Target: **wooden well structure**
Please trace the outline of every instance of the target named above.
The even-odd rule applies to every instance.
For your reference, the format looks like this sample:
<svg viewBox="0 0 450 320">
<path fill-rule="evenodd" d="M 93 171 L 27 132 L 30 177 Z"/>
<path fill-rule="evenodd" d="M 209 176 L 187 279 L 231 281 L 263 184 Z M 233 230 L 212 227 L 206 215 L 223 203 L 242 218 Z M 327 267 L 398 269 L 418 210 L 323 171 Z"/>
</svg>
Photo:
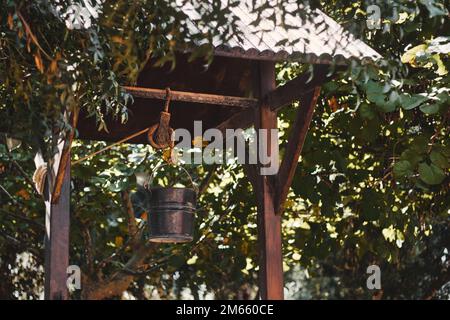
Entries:
<svg viewBox="0 0 450 320">
<path fill-rule="evenodd" d="M 124 88 L 134 96 L 134 104 L 130 107 L 129 120 L 124 125 L 107 118 L 109 133 L 97 131 L 95 119 L 85 117 L 81 113 L 77 126 L 80 139 L 117 142 L 133 133 L 146 128 L 158 122 L 162 102 L 166 97 L 165 87 L 172 89 L 171 127 L 193 130 L 194 120 L 203 121 L 203 131 L 210 128 L 229 129 L 246 128 L 254 125 L 256 130 L 277 128 L 277 111 L 295 101 L 300 101 L 300 106 L 277 174 L 273 176 L 261 176 L 255 166 L 245 166 L 257 196 L 260 276 L 260 295 L 262 299 L 283 299 L 283 281 L 281 223 L 283 207 L 291 184 L 322 84 L 330 80 L 336 65 L 348 65 L 352 60 L 373 61 L 380 57 L 375 51 L 346 31 L 329 17 L 319 10 L 308 12 L 308 20 L 300 18 L 294 6 L 287 17 L 295 29 L 286 30 L 267 19 L 262 19 L 259 26 L 252 26 L 255 17 L 244 0 L 241 5 L 232 10 L 238 18 L 243 35 L 241 39 L 231 39 L 229 43 L 214 42 L 214 60 L 209 67 L 205 68 L 203 61 L 188 62 L 188 53 L 179 52 L 176 69 L 170 72 L 169 66 L 153 67 L 150 61 L 140 75 L 136 86 Z M 45 293 L 46 299 L 67 299 L 66 270 L 69 264 L 70 188 L 70 137 L 66 137 L 55 160 L 49 176 L 49 187 L 46 196 L 46 242 Z M 312 64 L 311 70 L 280 86 L 276 85 L 275 63 L 287 61 L 295 61 Z M 148 143 L 144 134 L 130 141 L 136 143 Z M 187 6 L 185 12 L 194 19 L 199 13 Z M 191 28 L 197 28 L 193 22 Z"/>
</svg>

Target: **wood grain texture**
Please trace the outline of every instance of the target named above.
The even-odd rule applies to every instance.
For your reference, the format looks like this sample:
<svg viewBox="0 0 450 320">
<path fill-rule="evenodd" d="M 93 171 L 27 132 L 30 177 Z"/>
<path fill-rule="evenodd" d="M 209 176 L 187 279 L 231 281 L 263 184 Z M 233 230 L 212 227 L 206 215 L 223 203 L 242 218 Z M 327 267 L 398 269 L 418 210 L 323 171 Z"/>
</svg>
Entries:
<svg viewBox="0 0 450 320">
<path fill-rule="evenodd" d="M 283 290 L 284 284 L 283 277 L 282 260 L 281 217 L 275 214 L 274 199 L 275 201 L 275 193 L 273 181 L 270 176 L 262 176 L 258 171 L 255 188 L 257 194 L 258 216 L 258 235 L 260 267 L 260 295 L 263 300 L 278 300 L 284 298 Z M 261 96 L 275 89 L 275 66 L 273 62 L 259 62 L 259 88 Z M 270 105 L 263 103 L 257 110 L 255 116 L 255 129 L 277 129 L 277 116 L 276 112 L 272 111 Z M 270 144 L 270 134 L 268 130 L 266 140 Z M 267 149 L 270 153 L 274 146 L 269 145 Z"/>
<path fill-rule="evenodd" d="M 242 111 L 235 114 L 229 118 L 219 124 L 216 128 L 223 132 L 224 134 L 226 129 L 245 129 L 251 126 L 254 122 L 254 117 L 255 111 L 252 109 L 247 109 Z"/>
<path fill-rule="evenodd" d="M 189 102 L 203 104 L 208 104 L 214 106 L 224 106 L 242 108 L 255 108 L 257 104 L 257 99 L 232 96 L 221 95 L 201 93 L 177 91 L 173 90 L 171 92 L 171 100 L 176 101 Z M 166 91 L 161 89 L 148 88 L 140 87 L 124 86 L 125 91 L 135 97 L 155 99 L 162 100 L 166 100 Z"/>
<path fill-rule="evenodd" d="M 54 204 L 58 202 L 60 197 L 62 186 L 64 181 L 64 177 L 65 173 L 64 169 L 70 161 L 70 153 L 72 142 L 74 138 L 78 121 L 79 110 L 75 110 L 71 115 L 71 124 L 72 128 L 68 135 L 64 140 L 64 144 L 61 151 L 61 156 L 60 156 L 56 166 L 55 165 L 56 171 L 55 178 L 52 184 L 53 186 L 51 201 Z"/>
<path fill-rule="evenodd" d="M 45 299 L 50 300 L 68 300 L 68 294 L 66 282 L 67 280 L 67 268 L 69 264 L 69 246 L 70 212 L 70 161 L 66 161 L 64 167 L 59 166 L 63 174 L 59 200 L 56 204 L 51 202 L 51 192 L 50 183 L 47 183 L 45 198 L 46 212 L 45 258 Z"/>
<path fill-rule="evenodd" d="M 165 100 L 165 88 L 169 87 L 172 91 L 187 92 L 192 94 L 190 98 L 196 97 L 198 93 L 214 96 L 230 96 L 232 100 L 228 99 L 224 103 L 243 105 L 253 104 L 251 88 L 251 60 L 217 57 L 206 67 L 204 59 L 189 60 L 189 54 L 177 54 L 175 67 L 173 70 L 170 63 L 163 66 L 156 66 L 154 60 L 150 59 L 147 65 L 140 73 L 136 84 L 124 84 L 138 87 L 160 89 Z M 120 140 L 134 132 L 150 127 L 159 122 L 159 116 L 164 107 L 164 101 L 156 98 L 150 98 L 134 97 L 133 101 L 129 100 L 128 109 L 128 120 L 122 124 L 120 117 L 116 117 L 112 114 L 108 114 L 104 118 L 108 131 L 104 130 L 98 131 L 98 124 L 95 117 L 90 116 L 86 109 L 81 111 L 79 122 L 77 127 L 80 139 L 115 142 Z M 193 134 L 194 121 L 202 121 L 203 130 L 215 128 L 221 123 L 243 110 L 247 110 L 246 107 L 171 100 L 170 107 L 171 116 L 170 125 L 173 129 L 183 128 L 189 130 Z M 137 136 L 127 143 L 148 143 L 146 136 Z M 232 98 L 237 96 L 237 100 Z M 203 98 L 201 102 L 206 102 Z"/>
<path fill-rule="evenodd" d="M 300 107 L 289 136 L 284 156 L 279 171 L 277 175 L 276 184 L 277 193 L 275 205 L 276 213 L 281 214 L 284 209 L 283 205 L 287 197 L 290 187 L 292 183 L 297 165 L 312 118 L 316 103 L 320 94 L 320 87 L 316 87 L 313 91 L 303 94 L 300 99 Z"/>
</svg>

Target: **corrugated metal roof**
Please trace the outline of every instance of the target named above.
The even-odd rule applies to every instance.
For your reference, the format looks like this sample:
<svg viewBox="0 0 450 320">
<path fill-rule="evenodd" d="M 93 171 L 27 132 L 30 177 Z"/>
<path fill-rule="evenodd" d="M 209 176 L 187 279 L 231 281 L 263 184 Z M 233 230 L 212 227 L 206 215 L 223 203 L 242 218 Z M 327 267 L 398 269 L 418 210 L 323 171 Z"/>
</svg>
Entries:
<svg viewBox="0 0 450 320">
<path fill-rule="evenodd" d="M 382 57 L 376 51 L 357 38 L 320 10 L 310 10 L 299 5 L 293 0 L 282 1 L 283 10 L 271 8 L 263 10 L 259 21 L 257 11 L 252 8 L 258 8 L 268 1 L 260 0 L 242 0 L 238 6 L 230 8 L 232 14 L 238 18 L 235 22 L 242 34 L 238 36 L 234 36 L 225 43 L 218 36 L 212 40 L 216 55 L 229 56 L 260 60 L 293 61 L 316 63 L 330 63 L 345 64 L 352 59 L 361 61 L 376 60 Z M 194 7 L 190 1 L 182 4 L 183 12 L 189 17 L 188 28 L 194 32 L 208 32 L 211 26 L 204 26 L 198 7 Z M 223 6 L 227 6 L 227 0 L 221 0 Z M 282 23 L 289 26 L 289 28 L 284 27 Z M 219 32 L 224 27 L 218 27 Z M 204 1 L 201 5 L 206 5 Z"/>
</svg>

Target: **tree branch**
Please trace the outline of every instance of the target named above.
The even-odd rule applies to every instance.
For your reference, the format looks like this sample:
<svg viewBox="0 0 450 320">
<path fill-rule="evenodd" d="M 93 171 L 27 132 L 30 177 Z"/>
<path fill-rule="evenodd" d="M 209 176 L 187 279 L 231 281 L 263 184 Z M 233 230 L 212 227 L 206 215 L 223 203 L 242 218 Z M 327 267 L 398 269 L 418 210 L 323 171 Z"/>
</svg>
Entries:
<svg viewBox="0 0 450 320">
<path fill-rule="evenodd" d="M 113 297 L 121 295 L 130 285 L 134 279 L 135 276 L 130 274 L 127 270 L 137 270 L 141 268 L 146 258 L 153 252 L 157 245 L 151 244 L 146 245 L 141 243 L 132 256 L 125 265 L 123 269 L 114 274 L 107 279 L 99 281 L 84 278 L 83 285 L 82 298 L 90 300 L 99 300 Z"/>
<path fill-rule="evenodd" d="M 26 216 L 21 215 L 7 211 L 3 209 L 0 209 L 0 211 L 7 215 L 17 219 L 19 219 L 34 225 L 38 227 L 42 230 L 45 230 L 45 226 L 43 224 L 36 221 Z"/>
<path fill-rule="evenodd" d="M 85 225 L 86 224 L 81 223 L 81 231 L 85 245 L 86 261 L 87 268 L 90 273 L 93 274 L 94 270 L 94 262 L 93 247 L 92 238 L 89 230 L 89 226 Z"/>
<path fill-rule="evenodd" d="M 125 190 L 121 192 L 121 196 L 124 208 L 125 208 L 128 218 L 128 229 L 129 237 L 134 239 L 133 241 L 134 243 L 138 234 L 138 229 L 135 217 L 135 214 L 133 206 L 130 198 L 129 191 Z"/>
<path fill-rule="evenodd" d="M 1 230 L 0 231 L 0 235 L 12 245 L 19 249 L 20 250 L 31 252 L 36 260 L 38 262 L 42 264 L 42 255 L 39 251 L 38 249 L 32 247 L 31 244 L 26 243 L 23 241 L 21 241 Z"/>
<path fill-rule="evenodd" d="M 19 172 L 26 181 L 33 189 L 36 194 L 39 194 L 38 190 L 37 190 L 35 185 L 32 180 L 27 174 L 23 168 L 19 165 L 16 160 L 11 160 L 11 162 L 14 166 Z M 43 198 L 42 194 L 41 196 L 40 194 L 41 198 Z"/>
<path fill-rule="evenodd" d="M 204 193 L 207 189 L 215 174 L 218 166 L 216 165 L 218 164 L 214 164 L 211 168 L 211 169 L 206 176 L 202 181 L 199 187 L 198 196 L 199 196 Z"/>
</svg>

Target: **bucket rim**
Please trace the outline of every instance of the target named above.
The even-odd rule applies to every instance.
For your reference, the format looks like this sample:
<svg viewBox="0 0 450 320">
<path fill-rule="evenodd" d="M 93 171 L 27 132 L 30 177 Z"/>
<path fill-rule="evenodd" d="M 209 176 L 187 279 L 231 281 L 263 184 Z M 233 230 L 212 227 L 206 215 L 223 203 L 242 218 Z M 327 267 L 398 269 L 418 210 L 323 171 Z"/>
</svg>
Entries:
<svg viewBox="0 0 450 320">
<path fill-rule="evenodd" d="M 189 190 L 195 193 L 195 194 L 197 193 L 193 188 L 185 187 L 164 187 L 159 186 L 155 187 L 150 187 L 146 190 L 152 191 L 150 190 Z"/>
</svg>

